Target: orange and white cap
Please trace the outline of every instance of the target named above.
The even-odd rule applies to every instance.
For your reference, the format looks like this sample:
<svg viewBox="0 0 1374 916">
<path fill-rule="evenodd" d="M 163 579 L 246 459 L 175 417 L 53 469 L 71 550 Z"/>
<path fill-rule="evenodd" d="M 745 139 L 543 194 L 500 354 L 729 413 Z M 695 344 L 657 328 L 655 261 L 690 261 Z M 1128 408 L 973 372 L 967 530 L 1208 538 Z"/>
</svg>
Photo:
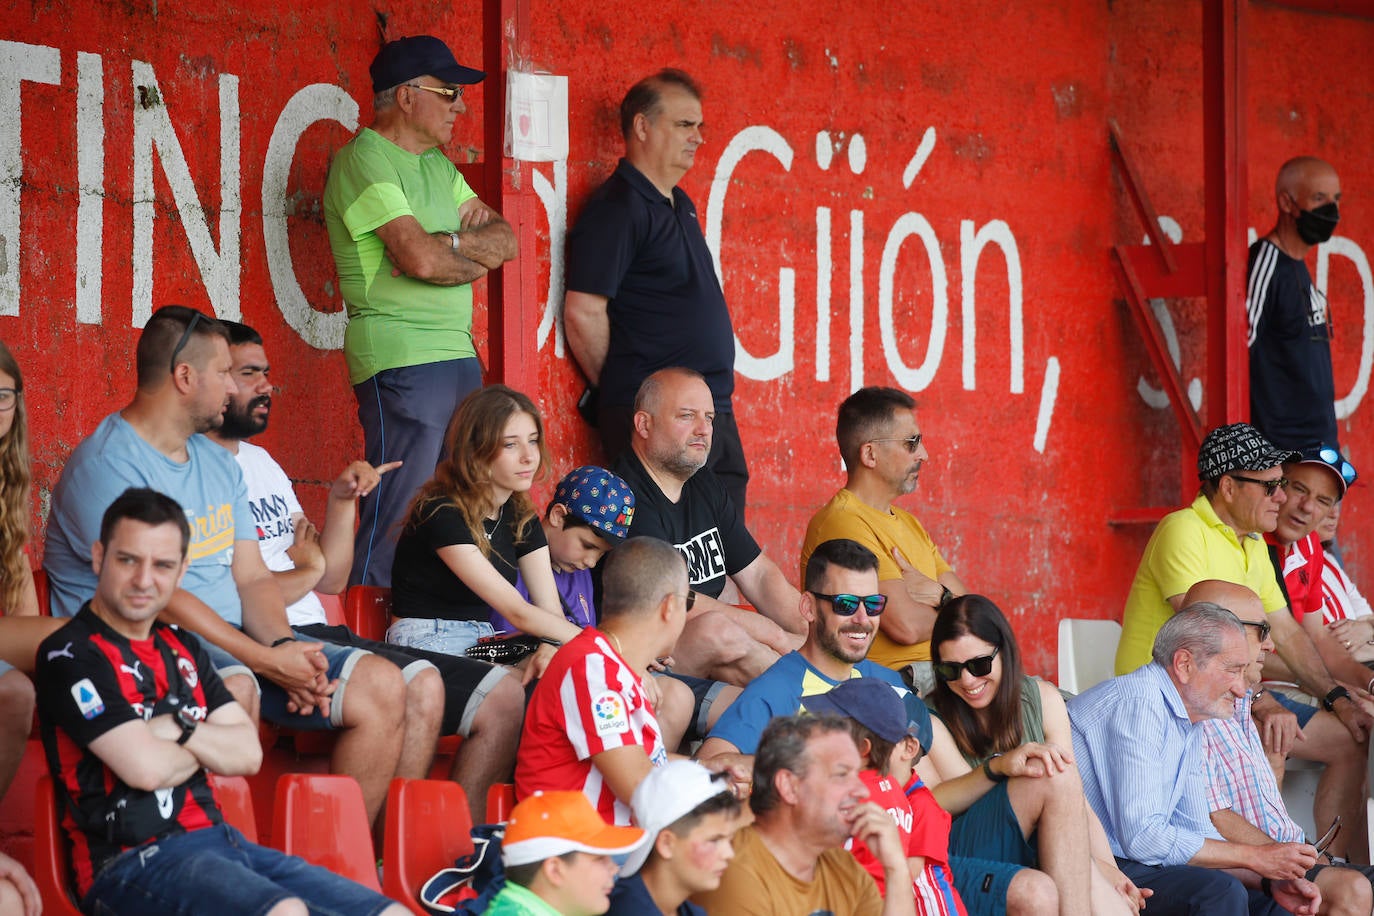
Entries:
<svg viewBox="0 0 1374 916">
<path fill-rule="evenodd" d="M 535 792 L 512 809 L 502 843 L 502 859 L 506 866 L 524 865 L 571 852 L 583 852 L 601 855 L 620 855 L 630 853 L 647 841 L 645 830 L 635 827 L 620 827 L 607 824 L 582 792 L 576 791 Z"/>
</svg>

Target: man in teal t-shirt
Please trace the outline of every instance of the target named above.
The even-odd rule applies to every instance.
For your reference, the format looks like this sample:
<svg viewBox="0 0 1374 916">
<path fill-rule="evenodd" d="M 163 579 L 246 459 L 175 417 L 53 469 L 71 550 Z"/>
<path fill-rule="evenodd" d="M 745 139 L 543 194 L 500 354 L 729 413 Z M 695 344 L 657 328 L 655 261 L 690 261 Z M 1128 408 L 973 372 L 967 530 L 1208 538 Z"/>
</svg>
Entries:
<svg viewBox="0 0 1374 916">
<path fill-rule="evenodd" d="M 414 492 L 429 478 L 443 451 L 443 436 L 452 412 L 466 395 L 481 386 L 481 372 L 472 335 L 472 281 L 516 257 L 517 243 L 509 223 L 479 199 L 441 149 L 451 139 L 454 119 L 465 111 L 461 87 L 482 81 L 483 72 L 460 66 L 440 38 L 413 36 L 384 44 L 370 67 L 374 96 L 374 121 L 334 155 L 324 193 L 325 221 L 349 317 L 344 350 L 364 432 L 367 461 L 373 464 L 404 460 L 362 504 L 350 583 L 389 586 L 396 528 Z"/>
</svg>

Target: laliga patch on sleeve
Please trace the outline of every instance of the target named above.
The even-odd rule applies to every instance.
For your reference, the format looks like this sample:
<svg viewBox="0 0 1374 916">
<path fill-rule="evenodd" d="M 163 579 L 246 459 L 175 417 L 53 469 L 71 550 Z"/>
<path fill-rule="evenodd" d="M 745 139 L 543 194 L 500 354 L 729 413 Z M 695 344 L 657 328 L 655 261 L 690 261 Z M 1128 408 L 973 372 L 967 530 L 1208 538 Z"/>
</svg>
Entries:
<svg viewBox="0 0 1374 916">
<path fill-rule="evenodd" d="M 628 730 L 629 726 L 626 702 L 618 692 L 606 691 L 596 696 L 592 703 L 592 708 L 595 730 L 598 735 L 618 733 Z"/>
<path fill-rule="evenodd" d="M 98 692 L 89 678 L 83 678 L 71 687 L 71 693 L 76 702 L 81 713 L 85 719 L 90 720 L 104 712 L 105 706 Z"/>
</svg>

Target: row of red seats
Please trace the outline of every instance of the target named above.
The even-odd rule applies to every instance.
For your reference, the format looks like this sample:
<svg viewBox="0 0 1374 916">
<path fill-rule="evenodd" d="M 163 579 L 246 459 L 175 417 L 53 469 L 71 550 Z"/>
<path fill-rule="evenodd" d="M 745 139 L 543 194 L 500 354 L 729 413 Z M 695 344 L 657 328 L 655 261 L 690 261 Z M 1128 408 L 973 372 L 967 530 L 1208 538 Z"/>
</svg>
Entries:
<svg viewBox="0 0 1374 916">
<path fill-rule="evenodd" d="M 216 798 L 226 821 L 250 839 L 301 857 L 399 901 L 420 916 L 427 914 L 417 895 L 425 880 L 473 850 L 468 804 L 462 788 L 450 781 L 393 779 L 387 798 L 382 881 L 378 881 L 375 852 L 359 785 L 350 777 L 294 773 L 281 776 L 276 785 L 273 825 L 270 838 L 259 836 L 249 782 L 241 777 L 210 777 Z M 51 776 L 40 777 L 35 800 L 35 875 L 47 913 L 68 916 L 79 914 Z M 493 787 L 488 797 L 488 818 L 494 822 L 505 820 L 513 803 L 514 787 L 506 784 Z"/>
</svg>

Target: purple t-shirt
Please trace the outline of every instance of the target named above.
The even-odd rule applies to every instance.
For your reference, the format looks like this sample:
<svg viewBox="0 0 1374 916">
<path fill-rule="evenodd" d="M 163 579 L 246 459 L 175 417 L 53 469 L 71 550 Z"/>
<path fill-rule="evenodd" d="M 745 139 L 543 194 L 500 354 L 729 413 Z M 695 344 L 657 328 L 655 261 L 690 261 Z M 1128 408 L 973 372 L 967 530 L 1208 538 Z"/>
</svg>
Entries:
<svg viewBox="0 0 1374 916">
<path fill-rule="evenodd" d="M 562 572 L 555 570 L 554 577 L 565 618 L 579 627 L 595 626 L 596 620 L 591 570 L 579 570 L 571 572 Z M 490 622 L 497 633 L 516 633 L 521 631 L 493 609 L 490 614 Z M 515 583 L 517 589 L 526 600 L 530 600 L 529 592 L 521 576 Z"/>
</svg>

